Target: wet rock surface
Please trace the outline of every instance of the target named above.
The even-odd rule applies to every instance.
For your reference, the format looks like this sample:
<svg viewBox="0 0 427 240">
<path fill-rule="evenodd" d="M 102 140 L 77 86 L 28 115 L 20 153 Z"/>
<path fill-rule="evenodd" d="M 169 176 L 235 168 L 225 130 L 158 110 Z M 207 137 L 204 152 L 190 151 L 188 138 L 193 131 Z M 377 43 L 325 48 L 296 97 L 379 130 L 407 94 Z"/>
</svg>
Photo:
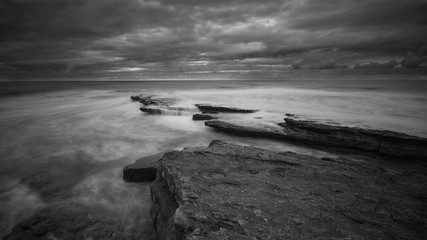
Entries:
<svg viewBox="0 0 427 240">
<path fill-rule="evenodd" d="M 189 115 L 193 109 L 178 107 L 145 107 L 145 106 L 140 108 L 141 111 L 148 114 L 159 115 Z"/>
<path fill-rule="evenodd" d="M 290 130 L 295 131 L 295 135 L 298 135 L 301 140 L 308 139 L 314 139 L 319 142 L 323 142 L 341 147 L 347 147 L 364 150 L 373 151 L 388 155 L 423 157 L 427 157 L 427 139 L 417 137 L 395 132 L 382 130 L 363 129 L 359 128 L 342 126 L 334 126 L 320 123 L 313 121 L 309 121 L 297 120 L 289 118 L 285 118 L 285 124 L 278 124 Z"/>
<path fill-rule="evenodd" d="M 163 110 L 159 108 L 154 108 L 142 107 L 139 109 L 143 112 L 150 114 L 162 114 L 164 110 Z"/>
<path fill-rule="evenodd" d="M 149 106 L 151 105 L 156 106 L 160 106 L 167 107 L 175 103 L 175 100 L 171 98 L 154 96 L 155 95 L 148 95 L 140 94 L 142 95 L 131 96 L 130 98 L 135 101 L 137 101 L 141 103 L 145 106 Z"/>
<path fill-rule="evenodd" d="M 214 140 L 207 148 L 196 148 L 166 153 L 160 162 L 157 178 L 152 186 L 152 194 L 153 204 L 151 214 L 159 239 L 422 239 L 427 233 L 427 200 L 426 175 L 382 168 L 363 162 L 340 158 L 318 158 L 289 152 L 278 153 L 251 147 L 244 147 Z"/>
<path fill-rule="evenodd" d="M 215 112 L 234 113 L 253 113 L 258 111 L 260 110 L 248 109 L 244 109 L 226 106 L 217 105 L 205 104 L 196 104 L 196 106 L 200 111 L 205 112 Z"/>
<path fill-rule="evenodd" d="M 199 120 L 210 120 L 215 119 L 218 117 L 214 117 L 210 115 L 204 114 L 194 114 L 192 118 L 192 120 L 198 121 Z"/>
<path fill-rule="evenodd" d="M 286 139 L 287 136 L 285 132 L 280 129 L 274 129 L 263 127 L 256 127 L 240 125 L 223 121 L 218 120 L 214 120 L 212 121 L 208 121 L 204 123 L 206 126 L 214 128 L 224 132 L 230 133 L 235 135 L 244 136 L 257 137 L 276 138 L 280 139 L 281 138 Z"/>
<path fill-rule="evenodd" d="M 324 146 L 353 149 L 374 152 L 386 155 L 419 158 L 423 158 L 427 157 L 427 139 L 417 137 L 390 131 L 372 130 L 323 124 L 313 121 L 298 120 L 286 118 L 284 123 L 277 124 L 282 127 L 281 129 L 261 126 L 255 127 L 236 124 L 217 120 L 205 122 L 205 125 L 232 134 L 246 136 L 272 138 L 309 144 L 319 146 Z"/>
<path fill-rule="evenodd" d="M 164 153 L 157 153 L 159 154 L 152 155 L 138 160 L 133 164 L 127 165 L 123 170 L 123 179 L 129 182 L 143 182 L 154 181 L 156 177 L 158 162 L 162 157 L 163 157 Z"/>
<path fill-rule="evenodd" d="M 138 101 L 144 105 L 139 109 L 145 113 L 155 115 L 188 115 L 196 109 L 192 108 L 188 108 L 184 107 L 174 106 L 176 103 L 176 99 L 169 98 L 150 95 L 144 95 L 142 94 L 138 96 L 131 96 L 131 100 Z"/>
<path fill-rule="evenodd" d="M 52 205 L 39 211 L 34 215 L 15 225 L 11 233 L 2 239 L 7 240 L 60 239 L 64 240 L 85 239 L 109 239 L 113 240 L 132 239 L 141 239 L 142 236 L 149 236 L 148 239 L 153 239 L 153 232 L 149 222 L 143 225 L 146 229 L 135 231 L 135 227 L 123 222 L 115 213 L 108 209 L 97 206 L 88 206 L 78 203 L 67 202 L 69 203 L 60 203 Z"/>
</svg>

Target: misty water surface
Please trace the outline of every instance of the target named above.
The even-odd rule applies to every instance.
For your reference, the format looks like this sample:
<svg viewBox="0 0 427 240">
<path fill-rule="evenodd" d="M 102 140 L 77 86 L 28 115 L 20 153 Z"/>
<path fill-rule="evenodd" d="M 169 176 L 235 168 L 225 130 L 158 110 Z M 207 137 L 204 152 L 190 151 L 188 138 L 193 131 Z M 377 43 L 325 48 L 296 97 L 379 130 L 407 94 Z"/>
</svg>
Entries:
<svg viewBox="0 0 427 240">
<path fill-rule="evenodd" d="M 88 205 L 101 205 L 116 212 L 126 224 L 143 225 L 149 220 L 148 211 L 150 206 L 149 185 L 125 183 L 122 179 L 121 171 L 124 166 L 142 157 L 164 151 L 198 145 L 206 145 L 212 140 L 217 139 L 281 151 L 292 151 L 320 156 L 326 153 L 275 141 L 235 137 L 216 132 L 204 126 L 202 122 L 191 121 L 191 116 L 196 110 L 194 103 L 215 103 L 263 110 L 258 113 L 240 116 L 238 121 L 250 121 L 261 118 L 272 124 L 283 121 L 284 113 L 293 113 L 312 119 L 346 125 L 386 129 L 427 137 L 427 84 L 421 81 L 355 81 L 343 83 L 339 81 L 282 81 L 254 82 L 250 81 L 164 82 L 37 82 L 1 83 L 0 114 L 0 225 L 1 235 L 6 234 L 15 223 L 33 214 L 36 210 L 60 201 L 75 201 Z M 187 114 L 147 115 L 139 111 L 140 103 L 130 101 L 129 96 L 141 93 L 170 97 L 177 100 L 176 105 L 190 110 Z"/>
</svg>

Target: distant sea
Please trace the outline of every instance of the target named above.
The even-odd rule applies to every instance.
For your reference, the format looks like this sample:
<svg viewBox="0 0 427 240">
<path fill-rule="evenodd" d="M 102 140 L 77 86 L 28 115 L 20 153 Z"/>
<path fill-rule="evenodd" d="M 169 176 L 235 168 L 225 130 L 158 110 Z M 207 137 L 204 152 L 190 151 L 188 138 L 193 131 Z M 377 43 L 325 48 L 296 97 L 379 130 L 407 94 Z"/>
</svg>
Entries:
<svg viewBox="0 0 427 240">
<path fill-rule="evenodd" d="M 177 81 L 57 82 L 0 82 L 0 236 L 6 234 L 15 223 L 31 215 L 38 209 L 57 201 L 80 201 L 87 204 L 101 204 L 113 208 L 126 219 L 135 210 L 142 213 L 127 220 L 134 223 L 136 217 L 143 222 L 148 219 L 149 199 L 148 184 L 142 187 L 122 181 L 121 168 L 139 158 L 163 151 L 198 145 L 207 145 L 211 140 L 216 139 L 280 151 L 289 150 L 309 154 L 327 154 L 277 141 L 234 137 L 216 132 L 191 119 L 195 103 L 213 103 L 262 110 L 256 115 L 272 122 L 282 122 L 285 113 L 296 114 L 304 118 L 344 125 L 396 131 L 427 138 L 427 80 L 333 80 L 257 81 Z M 177 99 L 176 105 L 190 109 L 188 113 L 171 113 L 163 115 L 146 115 L 139 111 L 140 103 L 130 101 L 129 96 L 140 94 L 150 94 Z M 93 167 L 93 162 L 114 162 L 114 167 L 106 171 L 74 178 L 70 174 L 70 169 L 84 169 Z M 127 197 L 125 203 L 118 195 Z"/>
</svg>

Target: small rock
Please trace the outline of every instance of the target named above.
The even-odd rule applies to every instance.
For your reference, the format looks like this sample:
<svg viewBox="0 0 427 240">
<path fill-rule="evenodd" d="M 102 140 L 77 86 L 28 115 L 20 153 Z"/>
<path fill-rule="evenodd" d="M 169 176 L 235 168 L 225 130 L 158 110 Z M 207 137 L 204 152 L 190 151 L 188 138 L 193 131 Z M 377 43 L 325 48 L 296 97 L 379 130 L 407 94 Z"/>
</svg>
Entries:
<svg viewBox="0 0 427 240">
<path fill-rule="evenodd" d="M 129 182 L 141 182 L 154 181 L 156 177 L 157 169 L 157 164 L 158 162 L 162 157 L 164 153 L 163 152 L 157 154 L 146 157 L 138 160 L 133 164 L 127 165 L 129 166 L 124 167 L 123 172 L 123 179 Z"/>
<path fill-rule="evenodd" d="M 199 120 L 210 120 L 215 119 L 217 118 L 209 115 L 203 114 L 194 114 L 192 118 L 192 119 L 196 121 Z"/>
<path fill-rule="evenodd" d="M 142 107 L 139 109 L 143 112 L 150 114 L 162 114 L 163 111 L 161 109 L 157 108 L 152 108 Z"/>
<path fill-rule="evenodd" d="M 134 101 L 140 101 L 141 98 L 138 96 L 131 96 L 130 98 Z"/>
<path fill-rule="evenodd" d="M 254 210 L 253 212 L 257 217 L 261 217 L 262 213 L 262 211 L 258 209 Z"/>
</svg>

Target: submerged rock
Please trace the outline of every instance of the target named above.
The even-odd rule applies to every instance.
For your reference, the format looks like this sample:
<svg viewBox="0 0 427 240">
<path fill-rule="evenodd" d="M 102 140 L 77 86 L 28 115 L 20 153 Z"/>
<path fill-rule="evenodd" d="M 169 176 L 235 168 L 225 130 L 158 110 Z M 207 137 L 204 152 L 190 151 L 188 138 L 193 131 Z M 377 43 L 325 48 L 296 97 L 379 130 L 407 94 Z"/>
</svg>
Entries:
<svg viewBox="0 0 427 240">
<path fill-rule="evenodd" d="M 131 96 L 130 98 L 134 101 L 140 101 L 141 97 L 140 99 L 140 96 Z"/>
<path fill-rule="evenodd" d="M 132 226 L 128 223 L 123 222 L 121 218 L 114 212 L 107 208 L 96 206 L 86 206 L 81 203 L 57 203 L 40 210 L 34 215 L 15 225 L 11 233 L 3 238 L 5 240 L 15 240 L 54 239 L 70 240 L 79 239 L 109 239 L 113 240 L 130 239 L 153 239 L 153 231 L 149 221 L 141 226 Z"/>
<path fill-rule="evenodd" d="M 152 155 L 138 160 L 133 164 L 127 165 L 129 166 L 124 167 L 123 172 L 123 179 L 129 182 L 141 182 L 154 181 L 156 177 L 157 168 L 158 162 L 162 157 L 164 153 L 157 153 L 159 154 Z"/>
<path fill-rule="evenodd" d="M 263 126 L 254 127 L 250 126 L 239 125 L 217 120 L 205 122 L 205 125 L 231 134 L 255 137 L 259 137 L 272 138 L 309 144 L 319 146 L 326 146 L 340 148 L 347 148 L 374 152 L 386 155 L 422 158 L 427 157 L 427 139 L 420 138 L 404 134 L 388 131 L 372 130 L 323 124 L 312 121 L 305 121 L 286 118 L 284 123 L 278 123 L 282 128 L 280 129 Z"/>
<path fill-rule="evenodd" d="M 427 176 L 389 170 L 350 160 L 336 159 L 332 162 L 309 156 L 292 153 L 278 153 L 256 148 L 239 146 L 214 140 L 207 148 L 199 148 L 192 151 L 174 151 L 165 154 L 160 163 L 156 179 L 152 186 L 153 205 L 150 212 L 156 230 L 160 239 L 392 239 L 422 239 L 426 233 L 427 213 L 424 209 L 427 192 L 425 185 Z"/>
<path fill-rule="evenodd" d="M 150 114 L 162 114 L 164 110 L 157 108 L 150 108 L 146 107 L 142 107 L 139 109 L 143 112 Z"/>
<path fill-rule="evenodd" d="M 79 183 L 83 179 L 93 174 L 122 166 L 121 162 L 117 160 L 100 162 L 101 161 L 95 161 L 89 154 L 83 153 L 79 153 L 68 158 L 56 157 L 51 157 L 45 162 L 32 165 L 30 169 L 32 173 L 25 176 L 20 179 L 20 183 L 30 187 L 31 189 L 35 191 L 46 201 L 61 200 L 71 196 L 73 187 Z"/>
<path fill-rule="evenodd" d="M 210 120 L 215 119 L 217 118 L 206 114 L 194 114 L 192 118 L 194 120 Z"/>
<path fill-rule="evenodd" d="M 196 104 L 196 105 L 200 111 L 205 112 L 215 112 L 234 113 L 253 113 L 258 111 L 260 110 L 247 109 L 243 109 L 232 107 L 215 105 L 205 104 Z"/>
<path fill-rule="evenodd" d="M 155 115 L 172 115 L 176 116 L 187 115 L 191 115 L 192 109 L 185 108 L 179 107 L 141 107 L 140 110 L 145 113 Z"/>
</svg>

